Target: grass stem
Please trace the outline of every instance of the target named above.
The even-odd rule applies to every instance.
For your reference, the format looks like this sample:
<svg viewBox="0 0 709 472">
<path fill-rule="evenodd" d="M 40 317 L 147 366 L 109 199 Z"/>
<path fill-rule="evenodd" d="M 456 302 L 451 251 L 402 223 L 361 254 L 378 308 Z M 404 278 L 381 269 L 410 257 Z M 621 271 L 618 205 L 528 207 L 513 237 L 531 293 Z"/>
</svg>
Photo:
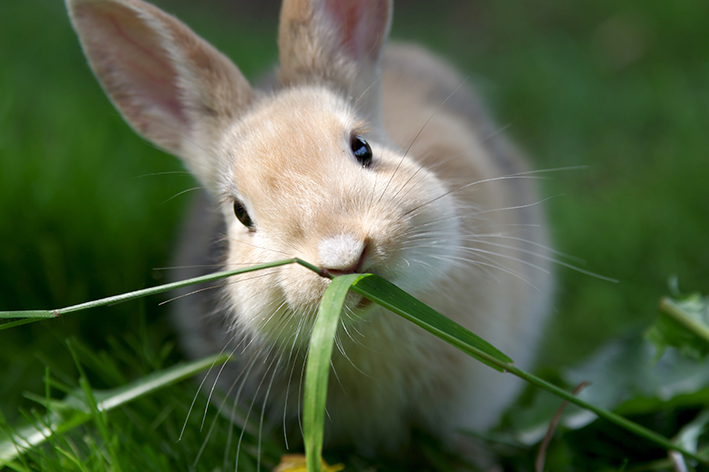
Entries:
<svg viewBox="0 0 709 472">
<path fill-rule="evenodd" d="M 709 343 L 709 327 L 692 319 L 680 306 L 670 299 L 666 297 L 662 297 L 660 304 L 660 310 L 667 315 L 706 342 Z"/>
</svg>

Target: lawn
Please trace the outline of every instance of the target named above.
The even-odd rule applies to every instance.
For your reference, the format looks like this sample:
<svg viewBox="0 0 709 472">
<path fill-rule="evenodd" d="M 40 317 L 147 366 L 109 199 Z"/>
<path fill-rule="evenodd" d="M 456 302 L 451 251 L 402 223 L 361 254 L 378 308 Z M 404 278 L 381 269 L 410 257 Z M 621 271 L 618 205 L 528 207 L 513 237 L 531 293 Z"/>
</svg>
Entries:
<svg viewBox="0 0 709 472">
<path fill-rule="evenodd" d="M 580 362 L 611 338 L 637 336 L 656 318 L 658 299 L 668 292 L 668 278 L 676 276 L 681 290 L 709 292 L 709 87 L 709 36 L 706 32 L 709 3 L 703 0 L 564 1 L 559 0 L 426 2 L 398 0 L 392 37 L 425 43 L 468 73 L 506 133 L 527 153 L 537 169 L 547 169 L 542 182 L 556 249 L 581 260 L 576 267 L 620 281 L 616 284 L 560 265 L 558 298 L 539 364 L 549 371 Z M 112 107 L 88 69 L 60 0 L 3 0 L 0 7 L 0 310 L 60 307 L 164 282 L 181 217 L 189 204 L 194 181 L 173 158 L 136 137 Z M 0 410 L 11 425 L 23 419 L 19 410 L 36 406 L 21 394 L 27 390 L 43 396 L 45 368 L 68 386 L 79 377 L 66 339 L 78 339 L 77 355 L 90 367 L 88 377 L 96 388 L 115 386 L 180 360 L 160 296 L 145 300 L 69 315 L 61 319 L 0 332 Z M 108 417 L 127 440 L 111 450 L 137 460 L 123 462 L 140 470 L 188 470 L 205 435 L 198 432 L 200 413 L 182 443 L 174 443 L 196 387 L 189 382 Z M 202 5 L 164 0 L 158 4 L 177 15 L 236 61 L 248 77 L 266 71 L 275 60 L 276 8 L 266 6 L 244 8 L 213 0 Z M 221 464 L 229 425 L 219 423 L 198 468 L 211 471 Z M 88 428 L 89 440 L 75 447 L 101 463 L 101 435 Z M 148 432 L 159 427 L 166 440 L 150 439 Z M 115 364 L 115 374 L 102 373 L 100 363 Z"/>
</svg>

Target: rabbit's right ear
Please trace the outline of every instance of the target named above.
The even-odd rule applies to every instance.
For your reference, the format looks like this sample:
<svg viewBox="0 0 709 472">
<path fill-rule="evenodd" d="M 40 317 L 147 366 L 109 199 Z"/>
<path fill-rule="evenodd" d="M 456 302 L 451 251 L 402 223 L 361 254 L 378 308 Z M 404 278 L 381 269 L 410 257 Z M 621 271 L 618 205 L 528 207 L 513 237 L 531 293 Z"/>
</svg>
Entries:
<svg viewBox="0 0 709 472">
<path fill-rule="evenodd" d="M 302 83 L 325 82 L 337 87 L 359 102 L 361 110 L 372 119 L 380 120 L 380 101 L 379 61 L 388 36 L 392 12 L 392 0 L 283 0 L 279 29 L 279 52 L 280 66 L 279 77 L 282 82 L 289 85 Z"/>
<path fill-rule="evenodd" d="M 210 147 L 220 133 L 248 104 L 253 94 L 248 82 L 232 62 L 176 19 L 157 8 L 140 0 L 66 0 L 73 24 L 92 69 L 106 92 L 127 121 L 138 133 L 159 146 L 183 158 L 189 169 L 205 184 L 211 187 L 218 177 L 218 169 Z"/>
</svg>

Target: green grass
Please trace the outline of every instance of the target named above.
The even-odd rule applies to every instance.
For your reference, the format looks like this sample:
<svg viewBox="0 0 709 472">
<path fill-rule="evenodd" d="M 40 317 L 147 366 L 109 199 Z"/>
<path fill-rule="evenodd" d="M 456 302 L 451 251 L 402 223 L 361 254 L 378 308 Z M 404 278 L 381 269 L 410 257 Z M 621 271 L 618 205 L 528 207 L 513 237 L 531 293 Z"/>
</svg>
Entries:
<svg viewBox="0 0 709 472">
<path fill-rule="evenodd" d="M 45 412 L 23 412 L 28 424 L 14 427 L 3 421 L 0 439 L 0 463 L 14 470 L 47 469 L 42 463 L 66 469 L 67 463 L 84 466 L 90 454 L 74 448 L 70 452 L 57 444 L 74 434 L 77 428 L 92 420 L 103 443 L 97 448 L 91 435 L 82 439 L 92 453 L 98 452 L 105 460 L 91 469 L 123 470 L 120 464 L 127 460 L 132 465 L 133 456 L 117 449 L 122 434 L 120 428 L 108 425 L 108 413 L 113 409 L 143 400 L 168 386 L 207 370 L 216 369 L 230 357 L 224 354 L 160 370 L 171 346 L 165 343 L 157 357 L 150 349 L 152 339 L 143 328 L 138 330 L 142 335 L 134 346 L 152 367 L 132 383 L 123 378 L 113 358 L 97 355 L 74 339 L 66 342 L 79 374 L 79 389 L 55 380 L 47 367 L 45 378 L 45 398 L 29 392 L 26 396 L 44 407 Z M 700 412 L 688 423 L 678 423 L 678 431 L 672 440 L 599 406 L 599 398 L 619 388 L 609 385 L 594 389 L 597 398 L 590 403 L 578 397 L 576 392 L 590 383 L 586 380 L 572 393 L 516 367 L 511 359 L 483 340 L 380 277 L 372 274 L 351 274 L 334 278 L 323 296 L 309 345 L 303 400 L 302 428 L 308 472 L 320 472 L 328 382 L 334 339 L 347 293 L 351 290 L 405 318 L 498 371 L 507 372 L 621 427 L 638 439 L 643 438 L 655 447 L 681 452 L 685 458 L 709 465 L 709 447 L 703 447 L 703 432 L 709 424 L 709 407 Z M 687 349 L 694 359 L 705 358 L 709 347 L 709 299 L 693 296 L 682 300 L 663 299 L 662 311 L 671 316 L 653 329 L 652 341 L 663 353 L 668 345 Z M 325 276 L 333 277 L 299 258 L 214 274 L 44 312 L 34 311 L 0 312 L 0 317 L 26 317 L 33 321 L 47 320 L 46 313 L 62 316 L 72 313 L 167 292 L 176 288 L 278 265 L 297 263 Z M 238 408 L 241 426 L 235 459 L 255 462 L 258 471 L 262 460 L 271 469 L 283 452 L 267 433 L 264 437 L 250 409 L 246 415 Z M 649 372 L 638 375 L 638 368 L 647 370 L 648 362 L 642 361 L 637 366 L 601 366 L 601 372 L 588 376 L 596 381 L 619 376 L 635 378 L 641 389 L 655 380 L 656 375 Z M 690 405 L 707 404 L 700 397 L 708 393 L 706 374 L 695 362 L 690 367 L 692 380 L 697 386 L 691 393 L 699 398 Z M 100 376 L 120 386 L 109 390 L 95 390 L 82 364 L 92 366 Z M 176 442 L 180 442 L 190 421 L 195 399 L 185 414 L 186 420 Z M 209 440 L 220 416 L 226 416 L 218 406 L 218 411 L 205 440 Z M 520 435 L 508 437 L 525 449 L 538 441 L 519 442 Z M 668 369 L 664 355 L 666 370 L 673 372 L 683 369 L 681 358 Z M 632 343 L 625 343 L 624 361 L 632 357 Z M 64 400 L 55 400 L 51 388 L 57 388 L 65 394 Z M 667 391 L 673 382 L 664 381 L 658 385 Z M 608 408 L 617 407 L 619 399 L 610 403 L 601 401 Z M 52 448 L 42 453 L 42 445 L 48 442 Z M 632 399 L 637 415 L 639 396 Z M 435 468 L 450 471 L 452 463 Z M 647 397 L 660 397 L 653 388 Z M 228 453 L 232 442 L 228 440 L 223 450 Z M 227 438 L 234 431 L 227 422 Z M 222 466 L 227 467 L 230 457 L 226 455 Z M 674 400 L 681 398 L 677 393 L 667 396 Z M 195 466 L 203 452 L 196 452 Z M 120 354 L 122 346 L 117 344 L 113 348 Z M 551 412 L 542 416 L 545 425 Z M 14 327 L 16 323 L 7 323 L 2 328 Z M 539 414 L 540 408 L 536 407 L 528 410 Z M 628 412 L 628 401 L 620 407 Z M 627 388 L 621 387 L 621 393 L 627 393 Z M 155 430 L 154 425 L 142 430 Z M 549 442 L 539 450 L 546 450 Z"/>
<path fill-rule="evenodd" d="M 481 2 L 413 2 L 395 13 L 394 36 L 424 42 L 471 74 L 501 124 L 541 169 L 588 165 L 588 169 L 552 172 L 543 183 L 546 195 L 555 196 L 548 204 L 557 249 L 588 261 L 584 268 L 621 281 L 616 285 L 559 267 L 560 290 L 555 319 L 544 342 L 543 365 L 557 367 L 580 360 L 608 338 L 641 330 L 654 319 L 659 298 L 666 293 L 668 276 L 677 275 L 683 290 L 709 292 L 709 185 L 709 89 L 709 36 L 704 32 L 709 5 L 705 0 L 661 1 L 487 1 Z M 3 0 L 0 11 L 0 133 L 0 310 L 60 307 L 164 282 L 169 254 L 190 194 L 172 197 L 195 184 L 182 170 L 177 160 L 145 144 L 123 123 L 89 72 L 59 0 Z M 0 410 L 12 425 L 21 419 L 20 409 L 33 407 L 22 391 L 43 392 L 45 365 L 68 382 L 79 377 L 64 339 L 75 336 L 106 362 L 112 358 L 124 379 L 134 379 L 154 368 L 140 344 L 125 348 L 125 340 L 137 337 L 141 325 L 167 363 L 179 360 L 165 315 L 156 297 L 147 300 L 144 323 L 137 302 L 105 308 L 0 333 Z M 201 441 L 197 436 L 175 443 L 170 432 L 182 422 L 196 387 L 188 383 L 169 392 L 175 413 L 167 414 L 164 442 L 149 438 L 149 425 L 163 412 L 161 398 L 107 417 L 111 427 L 121 432 L 116 454 L 127 458 L 122 471 L 138 464 L 157 464 L 149 470 L 166 470 L 192 462 Z M 268 68 L 275 58 L 275 18 L 242 18 L 234 10 L 177 5 L 170 8 L 233 58 L 250 77 Z M 205 471 L 221 467 L 224 439 L 209 441 L 214 460 L 203 454 Z M 100 448 L 73 438 L 74 446 L 101 461 Z M 99 389 L 110 386 L 106 379 L 97 379 Z"/>
<path fill-rule="evenodd" d="M 195 470 L 195 463 L 202 470 L 233 470 L 237 452 L 238 438 L 228 417 L 233 407 L 226 401 L 221 416 L 213 406 L 206 412 L 206 397 L 199 395 L 194 403 L 194 385 L 174 385 L 146 396 L 138 394 L 138 399 L 119 406 L 116 412 L 102 413 L 96 407 L 96 403 L 114 395 L 112 391 L 95 390 L 96 385 L 128 385 L 135 376 L 139 379 L 134 383 L 138 389 L 150 373 L 157 373 L 160 378 L 171 346 L 166 340 L 150 336 L 127 336 L 125 340 L 112 342 L 110 354 L 97 354 L 80 341 L 71 340 L 68 345 L 75 357 L 80 372 L 78 381 L 48 370 L 51 388 L 47 388 L 47 397 L 65 393 L 68 401 L 51 403 L 48 411 L 54 420 L 52 429 L 58 432 L 49 437 L 44 446 L 31 449 L 14 462 L 15 470 L 72 471 L 123 470 L 184 471 Z M 252 421 L 241 445 L 239 470 L 256 471 L 255 455 L 258 439 L 253 432 L 258 430 Z M 271 469 L 285 452 L 274 445 L 275 441 L 263 440 L 259 455 L 261 462 Z M 25 422 L 39 428 L 46 424 L 44 395 L 36 399 L 42 406 L 22 411 Z M 135 368 L 136 352 L 140 352 L 142 365 Z M 8 425 L 0 418 L 0 432 L 8 431 Z M 161 344 L 161 353 L 154 350 Z"/>
</svg>

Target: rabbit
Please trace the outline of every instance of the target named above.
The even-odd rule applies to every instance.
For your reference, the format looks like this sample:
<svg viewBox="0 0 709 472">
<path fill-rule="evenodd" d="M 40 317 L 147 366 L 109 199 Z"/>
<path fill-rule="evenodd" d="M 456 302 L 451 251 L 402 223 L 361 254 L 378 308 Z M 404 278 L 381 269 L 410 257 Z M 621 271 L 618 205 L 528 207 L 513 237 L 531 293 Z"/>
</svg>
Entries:
<svg viewBox="0 0 709 472">
<path fill-rule="evenodd" d="M 496 346 L 523 368 L 532 366 L 553 296 L 548 229 L 534 178 L 524 158 L 498 131 L 466 80 L 446 62 L 419 45 L 387 43 L 393 9 L 391 0 L 283 0 L 278 33 L 279 65 L 259 87 L 253 87 L 230 60 L 172 16 L 141 0 L 66 0 L 71 20 L 92 70 L 116 108 L 140 136 L 180 158 L 205 190 L 198 198 L 181 233 L 176 257 L 177 279 L 295 257 L 309 261 L 331 274 L 377 273 Z M 337 335 L 327 401 L 326 446 L 349 446 L 366 455 L 405 455 L 415 430 L 458 444 L 466 444 L 459 430 L 481 430 L 493 426 L 521 388 L 519 379 L 492 370 L 407 321 L 350 292 Z M 290 445 L 298 442 L 304 364 L 308 341 L 321 297 L 331 280 L 297 265 L 286 265 L 183 290 L 173 303 L 173 317 L 185 352 L 191 357 L 226 351 L 235 358 L 211 378 L 247 411 L 262 410 L 271 428 L 283 428 Z"/>
</svg>

